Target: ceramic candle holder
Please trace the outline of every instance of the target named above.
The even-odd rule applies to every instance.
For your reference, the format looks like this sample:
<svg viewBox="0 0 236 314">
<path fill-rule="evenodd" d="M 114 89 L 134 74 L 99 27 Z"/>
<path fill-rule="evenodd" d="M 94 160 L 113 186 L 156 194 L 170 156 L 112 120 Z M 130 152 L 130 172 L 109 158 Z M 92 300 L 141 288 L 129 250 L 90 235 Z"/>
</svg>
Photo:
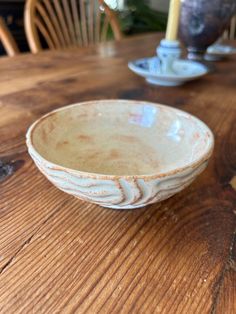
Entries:
<svg viewBox="0 0 236 314">
<path fill-rule="evenodd" d="M 180 46 L 179 41 L 172 41 L 164 39 L 162 40 L 161 40 L 160 44 L 157 48 L 157 54 L 159 58 L 159 68 L 160 74 L 170 75 L 175 73 L 173 66 L 173 64 L 176 60 L 180 59 L 181 54 L 181 50 Z"/>
<path fill-rule="evenodd" d="M 180 59 L 181 55 L 181 50 L 179 41 L 163 39 L 160 43 L 156 50 L 157 56 L 150 58 L 146 58 L 132 61 L 128 63 L 128 67 L 134 72 L 139 75 L 145 77 L 146 81 L 151 84 L 162 86 L 178 86 L 183 84 L 186 82 L 197 79 L 208 73 L 208 70 L 203 64 L 187 60 Z"/>
</svg>

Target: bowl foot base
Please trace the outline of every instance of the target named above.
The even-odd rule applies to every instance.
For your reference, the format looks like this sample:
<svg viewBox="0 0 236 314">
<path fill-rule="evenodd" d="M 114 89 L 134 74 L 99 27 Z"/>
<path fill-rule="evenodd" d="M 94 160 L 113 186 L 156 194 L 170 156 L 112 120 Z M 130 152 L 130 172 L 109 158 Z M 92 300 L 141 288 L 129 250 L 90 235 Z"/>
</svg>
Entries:
<svg viewBox="0 0 236 314">
<path fill-rule="evenodd" d="M 147 206 L 148 205 L 128 205 L 123 207 L 114 205 L 115 206 L 108 206 L 102 205 L 102 207 L 107 208 L 119 210 L 121 211 L 126 210 L 130 210 L 139 208 L 143 208 Z"/>
</svg>

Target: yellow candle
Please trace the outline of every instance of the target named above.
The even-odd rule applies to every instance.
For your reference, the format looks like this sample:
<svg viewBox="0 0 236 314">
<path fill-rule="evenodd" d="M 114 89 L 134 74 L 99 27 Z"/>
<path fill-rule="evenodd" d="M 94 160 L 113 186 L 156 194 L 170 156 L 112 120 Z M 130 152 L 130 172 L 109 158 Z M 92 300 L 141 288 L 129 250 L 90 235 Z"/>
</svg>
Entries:
<svg viewBox="0 0 236 314">
<path fill-rule="evenodd" d="M 172 40 L 177 40 L 178 28 L 179 24 L 180 10 L 181 4 L 181 0 L 171 0 L 169 8 L 168 22 L 166 34 L 166 40 L 169 40 L 174 41 Z"/>
</svg>

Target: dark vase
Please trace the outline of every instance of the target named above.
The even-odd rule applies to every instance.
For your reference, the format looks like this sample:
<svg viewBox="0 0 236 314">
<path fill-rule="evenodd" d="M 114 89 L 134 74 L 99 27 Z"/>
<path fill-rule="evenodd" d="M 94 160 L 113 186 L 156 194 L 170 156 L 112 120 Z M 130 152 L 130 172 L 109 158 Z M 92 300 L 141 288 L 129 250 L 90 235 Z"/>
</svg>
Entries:
<svg viewBox="0 0 236 314">
<path fill-rule="evenodd" d="M 228 26 L 232 17 L 236 12 L 236 0 L 182 0 L 182 4 L 180 22 L 180 37 L 182 41 L 188 49 L 188 58 L 193 59 L 202 59 L 207 48 L 209 46 L 215 42 L 223 33 Z"/>
</svg>

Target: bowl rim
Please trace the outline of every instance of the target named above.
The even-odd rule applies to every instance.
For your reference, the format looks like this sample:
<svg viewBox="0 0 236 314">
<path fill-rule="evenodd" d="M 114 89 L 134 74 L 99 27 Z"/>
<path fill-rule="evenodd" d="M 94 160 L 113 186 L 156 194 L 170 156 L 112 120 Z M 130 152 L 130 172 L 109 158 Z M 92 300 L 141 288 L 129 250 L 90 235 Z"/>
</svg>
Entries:
<svg viewBox="0 0 236 314">
<path fill-rule="evenodd" d="M 39 161 L 42 163 L 46 164 L 46 167 L 54 170 L 66 172 L 67 173 L 76 175 L 78 177 L 85 177 L 94 179 L 115 180 L 124 178 L 127 179 L 145 179 L 143 180 L 155 179 L 173 176 L 177 175 L 183 172 L 192 168 L 193 170 L 200 165 L 209 160 L 212 154 L 214 147 L 215 142 L 213 133 L 209 127 L 201 120 L 193 115 L 185 111 L 176 108 L 171 106 L 161 104 L 148 101 L 131 100 L 123 99 L 107 99 L 103 100 L 97 100 L 85 101 L 61 107 L 57 109 L 53 110 L 39 118 L 32 124 L 31 124 L 26 133 L 26 143 L 28 151 L 31 156 L 33 160 L 35 155 Z M 183 115 L 190 117 L 199 123 L 205 128 L 208 133 L 209 139 L 209 147 L 203 155 L 193 162 L 187 163 L 186 166 L 180 167 L 169 171 L 150 174 L 135 175 L 120 175 L 104 174 L 82 171 L 66 167 L 52 162 L 43 157 L 34 147 L 32 139 L 33 133 L 36 127 L 45 119 L 55 114 L 60 111 L 66 110 L 71 108 L 84 105 L 88 105 L 98 103 L 123 103 L 125 102 L 131 104 L 142 104 L 160 107 L 163 107 L 167 109 Z M 33 152 L 33 158 L 31 152 Z"/>
</svg>

